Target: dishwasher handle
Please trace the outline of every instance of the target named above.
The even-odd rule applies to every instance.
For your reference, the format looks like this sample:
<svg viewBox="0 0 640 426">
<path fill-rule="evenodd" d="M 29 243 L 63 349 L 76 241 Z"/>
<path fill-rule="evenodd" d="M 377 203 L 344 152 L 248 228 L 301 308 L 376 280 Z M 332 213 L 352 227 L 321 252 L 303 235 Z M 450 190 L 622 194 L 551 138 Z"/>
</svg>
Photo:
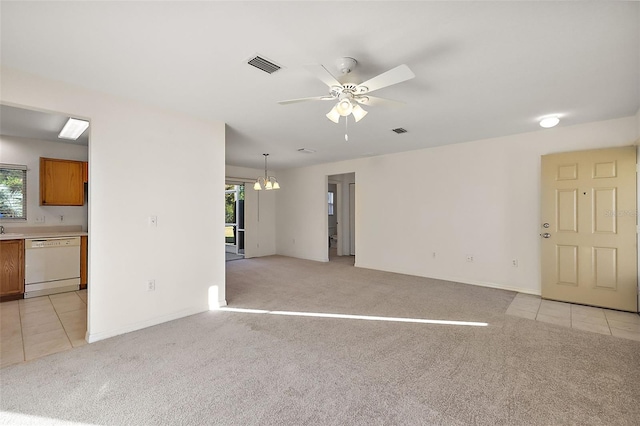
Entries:
<svg viewBox="0 0 640 426">
<path fill-rule="evenodd" d="M 25 239 L 25 250 L 33 249 L 56 248 L 63 247 L 67 247 L 80 246 L 80 237 L 65 237 L 61 238 L 49 238 L 29 239 Z"/>
</svg>

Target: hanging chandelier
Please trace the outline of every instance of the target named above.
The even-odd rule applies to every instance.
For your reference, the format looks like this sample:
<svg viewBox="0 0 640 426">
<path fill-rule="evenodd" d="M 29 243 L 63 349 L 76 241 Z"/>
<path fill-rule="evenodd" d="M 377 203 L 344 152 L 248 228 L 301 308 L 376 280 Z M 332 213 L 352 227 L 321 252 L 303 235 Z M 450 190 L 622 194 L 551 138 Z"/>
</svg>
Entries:
<svg viewBox="0 0 640 426">
<path fill-rule="evenodd" d="M 267 169 L 267 157 L 270 155 L 267 153 L 263 154 L 265 160 L 265 164 L 264 177 L 261 176 L 257 178 L 254 184 L 254 190 L 260 191 L 261 190 L 276 190 L 281 188 L 275 177 L 271 176 L 268 176 Z"/>
</svg>

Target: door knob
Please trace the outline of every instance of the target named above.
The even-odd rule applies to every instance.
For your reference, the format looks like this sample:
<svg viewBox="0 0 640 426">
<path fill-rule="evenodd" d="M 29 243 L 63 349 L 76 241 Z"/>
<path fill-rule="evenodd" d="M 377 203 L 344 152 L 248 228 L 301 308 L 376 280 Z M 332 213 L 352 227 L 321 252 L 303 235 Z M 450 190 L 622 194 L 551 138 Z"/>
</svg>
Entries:
<svg viewBox="0 0 640 426">
<path fill-rule="evenodd" d="M 549 233 L 545 233 L 540 235 L 544 238 L 550 238 L 551 236 L 551 234 Z"/>
</svg>

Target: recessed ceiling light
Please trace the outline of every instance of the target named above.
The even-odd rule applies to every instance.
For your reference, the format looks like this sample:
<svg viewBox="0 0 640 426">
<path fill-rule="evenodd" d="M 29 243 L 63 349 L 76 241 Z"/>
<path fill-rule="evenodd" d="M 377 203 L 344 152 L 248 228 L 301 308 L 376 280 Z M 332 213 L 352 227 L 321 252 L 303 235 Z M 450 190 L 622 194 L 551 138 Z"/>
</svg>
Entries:
<svg viewBox="0 0 640 426">
<path fill-rule="evenodd" d="M 539 123 L 541 127 L 546 128 L 551 128 L 557 125 L 560 121 L 558 117 L 556 116 L 549 116 L 551 117 L 546 117 L 542 119 L 541 119 Z"/>
<path fill-rule="evenodd" d="M 57 138 L 72 140 L 77 140 L 84 132 L 89 126 L 89 122 L 87 121 L 73 118 L 69 118 L 69 119 L 59 134 Z"/>
</svg>

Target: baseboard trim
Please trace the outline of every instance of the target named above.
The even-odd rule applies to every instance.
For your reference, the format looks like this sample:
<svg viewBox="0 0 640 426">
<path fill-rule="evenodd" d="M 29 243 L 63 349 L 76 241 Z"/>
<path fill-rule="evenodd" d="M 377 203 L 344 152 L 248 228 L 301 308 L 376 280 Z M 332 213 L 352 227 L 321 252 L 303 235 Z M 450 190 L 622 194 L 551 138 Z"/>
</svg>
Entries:
<svg viewBox="0 0 640 426">
<path fill-rule="evenodd" d="M 277 254 L 275 255 L 281 256 L 294 258 L 304 260 L 306 260 L 318 262 L 322 262 L 326 263 L 330 261 L 328 257 L 321 258 L 309 257 L 305 257 L 293 255 L 283 254 Z"/>
<path fill-rule="evenodd" d="M 356 263 L 355 266 L 361 268 L 401 274 L 445 281 L 464 284 L 510 291 L 527 294 L 539 296 L 542 294 L 538 291 L 505 285 L 490 282 L 475 280 L 470 280 L 457 277 L 429 275 L 417 275 L 399 271 L 376 268 L 370 268 L 365 266 L 361 266 Z"/>
<path fill-rule="evenodd" d="M 194 307 L 185 309 L 169 314 L 143 321 L 131 324 L 117 329 L 94 333 L 90 333 L 87 331 L 86 337 L 87 343 L 92 343 L 109 338 L 135 331 L 174 320 L 200 313 L 209 311 L 209 306 L 203 306 L 201 307 Z"/>
</svg>

